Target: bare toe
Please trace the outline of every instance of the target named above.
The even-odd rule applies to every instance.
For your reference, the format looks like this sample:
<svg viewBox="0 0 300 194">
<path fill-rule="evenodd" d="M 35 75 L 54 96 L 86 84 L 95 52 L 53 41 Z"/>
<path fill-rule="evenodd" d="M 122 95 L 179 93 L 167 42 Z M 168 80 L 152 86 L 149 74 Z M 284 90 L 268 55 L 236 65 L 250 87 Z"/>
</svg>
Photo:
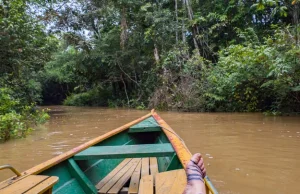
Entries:
<svg viewBox="0 0 300 194">
<path fill-rule="evenodd" d="M 192 156 L 191 161 L 192 161 L 196 164 L 198 164 L 200 161 L 202 157 L 200 153 L 197 153 Z"/>
</svg>

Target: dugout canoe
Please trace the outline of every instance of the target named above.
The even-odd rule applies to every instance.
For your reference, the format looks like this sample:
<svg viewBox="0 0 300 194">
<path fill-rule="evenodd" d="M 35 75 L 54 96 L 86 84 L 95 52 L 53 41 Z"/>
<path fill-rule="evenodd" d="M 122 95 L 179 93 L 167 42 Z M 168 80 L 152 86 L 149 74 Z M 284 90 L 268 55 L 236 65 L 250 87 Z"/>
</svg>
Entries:
<svg viewBox="0 0 300 194">
<path fill-rule="evenodd" d="M 68 194 L 79 193 L 77 194 L 102 193 L 146 193 L 142 190 L 156 190 L 156 193 L 177 193 L 181 191 L 186 182 L 184 177 L 183 170 L 191 157 L 191 153 L 183 141 L 165 121 L 153 110 L 148 114 L 87 142 L 65 153 L 51 159 L 21 173 L 8 165 L 0 166 L 0 170 L 9 168 L 17 175 L 0 183 L 0 193 L 47 193 Z M 205 181 L 207 192 L 214 194 L 218 193 L 207 175 Z"/>
</svg>

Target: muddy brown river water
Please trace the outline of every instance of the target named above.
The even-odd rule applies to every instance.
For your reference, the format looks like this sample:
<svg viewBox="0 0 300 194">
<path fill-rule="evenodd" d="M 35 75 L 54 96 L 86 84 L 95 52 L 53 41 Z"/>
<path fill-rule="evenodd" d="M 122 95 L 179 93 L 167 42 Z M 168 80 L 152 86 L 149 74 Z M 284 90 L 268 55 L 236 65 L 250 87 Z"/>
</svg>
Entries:
<svg viewBox="0 0 300 194">
<path fill-rule="evenodd" d="M 259 113 L 194 113 L 158 112 L 161 116 L 182 138 L 193 153 L 198 152 L 202 153 L 210 178 L 220 192 L 226 194 L 245 194 L 262 193 L 267 194 L 300 193 L 300 117 L 267 117 Z M 24 139 L 11 140 L 0 145 L 0 164 L 10 164 L 22 171 L 64 152 L 87 141 L 148 113 L 148 111 L 144 111 L 120 109 L 90 108 L 55 106 L 51 106 L 51 118 L 49 122 L 37 128 L 31 135 Z M 8 171 L 0 171 L 0 181 L 14 175 Z"/>
</svg>

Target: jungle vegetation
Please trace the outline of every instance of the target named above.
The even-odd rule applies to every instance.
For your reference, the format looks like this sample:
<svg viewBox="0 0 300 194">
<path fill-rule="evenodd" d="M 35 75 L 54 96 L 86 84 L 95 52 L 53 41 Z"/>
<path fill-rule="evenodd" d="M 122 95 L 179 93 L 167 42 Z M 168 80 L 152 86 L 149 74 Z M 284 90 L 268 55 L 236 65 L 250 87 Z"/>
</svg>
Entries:
<svg viewBox="0 0 300 194">
<path fill-rule="evenodd" d="M 289 112 L 300 112 L 300 0 L 158 0 L 154 1 L 140 0 L 0 0 L 0 140 L 23 136 L 30 130 L 30 124 L 45 121 L 48 116 L 44 111 L 36 110 L 36 105 L 53 104 L 61 104 L 77 106 L 91 106 L 128 107 L 141 109 L 152 108 L 171 110 L 191 111 L 266 112 L 273 114 Z"/>
</svg>

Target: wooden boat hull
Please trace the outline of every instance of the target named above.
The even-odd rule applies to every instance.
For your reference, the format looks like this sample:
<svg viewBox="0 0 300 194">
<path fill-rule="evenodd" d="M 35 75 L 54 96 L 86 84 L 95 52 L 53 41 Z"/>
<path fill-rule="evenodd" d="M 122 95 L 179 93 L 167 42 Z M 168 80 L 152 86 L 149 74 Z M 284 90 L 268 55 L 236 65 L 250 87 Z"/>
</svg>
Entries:
<svg viewBox="0 0 300 194">
<path fill-rule="evenodd" d="M 16 179 L 8 179 L 0 184 L 0 192 L 3 185 L 11 184 L 29 175 L 40 175 L 55 176 L 59 177 L 59 181 L 53 186 L 53 193 L 73 194 L 74 193 L 82 194 L 87 193 L 97 193 L 96 185 L 118 166 L 125 158 L 157 157 L 158 171 L 162 172 L 185 168 L 186 164 L 190 159 L 191 153 L 180 138 L 163 119 L 160 118 L 158 114 L 153 111 L 152 112 L 136 120 L 122 126 L 94 139 L 83 144 L 65 153 L 36 166 L 22 173 L 22 176 Z M 207 177 L 205 178 L 207 189 L 210 193 L 218 193 Z"/>
</svg>

